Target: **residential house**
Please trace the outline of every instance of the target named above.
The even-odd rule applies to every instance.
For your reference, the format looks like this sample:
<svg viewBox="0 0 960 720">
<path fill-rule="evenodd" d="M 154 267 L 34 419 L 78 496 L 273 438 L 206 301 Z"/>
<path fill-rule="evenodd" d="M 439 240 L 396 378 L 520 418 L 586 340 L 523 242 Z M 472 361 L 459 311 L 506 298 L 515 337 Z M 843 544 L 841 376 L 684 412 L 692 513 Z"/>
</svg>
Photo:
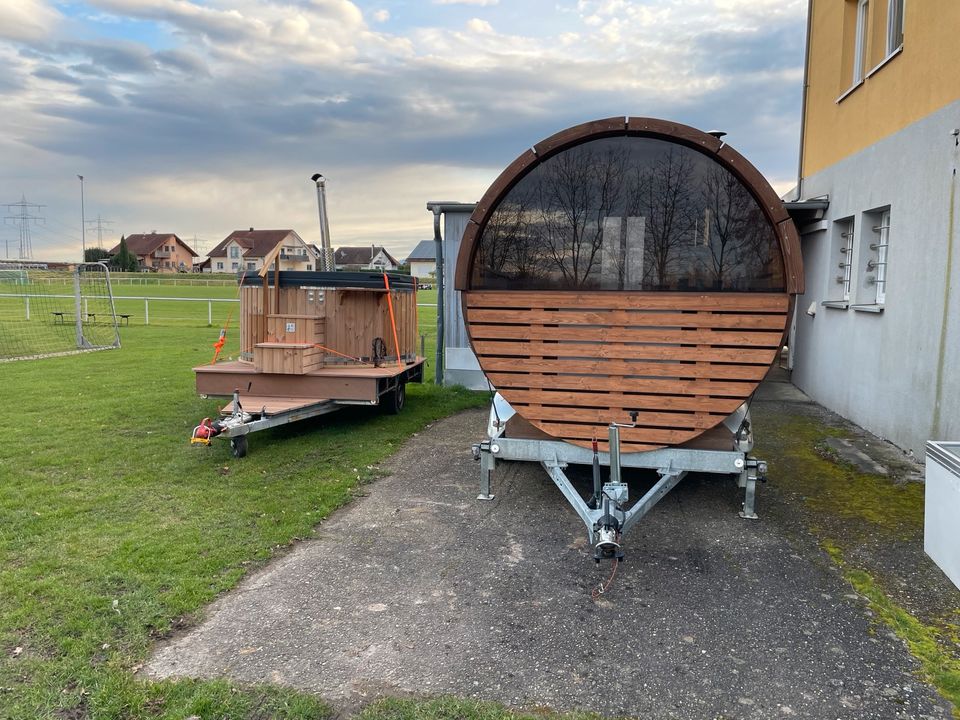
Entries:
<svg viewBox="0 0 960 720">
<path fill-rule="evenodd" d="M 422 281 L 433 282 L 436 276 L 436 243 L 432 240 L 425 240 L 418 243 L 405 261 L 405 264 L 409 265 L 411 275 L 418 278 Z"/>
<path fill-rule="evenodd" d="M 125 240 L 128 250 L 136 256 L 141 270 L 173 273 L 178 271 L 192 272 L 193 259 L 199 255 L 176 235 L 171 233 L 159 233 L 153 231 L 145 234 L 133 234 L 125 236 Z M 109 251 L 111 255 L 116 255 L 119 251 L 121 245 L 117 244 Z"/>
<path fill-rule="evenodd" d="M 960 440 L 960 210 L 960 81 L 956 78 L 960 60 L 960 4 L 955 0 L 811 0 L 798 188 L 786 200 L 800 232 L 806 279 L 806 294 L 797 297 L 795 327 L 791 340 L 793 382 L 815 400 L 918 456 L 923 454 L 925 440 Z"/>
<path fill-rule="evenodd" d="M 397 269 L 401 264 L 383 247 L 370 245 L 361 247 L 343 247 L 337 248 L 334 254 L 334 262 L 336 270 L 363 271 L 361 270 L 388 271 Z"/>
<path fill-rule="evenodd" d="M 251 228 L 245 231 L 237 230 L 229 235 L 208 254 L 212 272 L 244 272 L 259 271 L 263 265 L 264 258 L 280 244 L 281 248 L 278 258 L 281 270 L 295 270 L 308 271 L 316 269 L 316 258 L 307 243 L 292 229 L 258 230 Z"/>
</svg>

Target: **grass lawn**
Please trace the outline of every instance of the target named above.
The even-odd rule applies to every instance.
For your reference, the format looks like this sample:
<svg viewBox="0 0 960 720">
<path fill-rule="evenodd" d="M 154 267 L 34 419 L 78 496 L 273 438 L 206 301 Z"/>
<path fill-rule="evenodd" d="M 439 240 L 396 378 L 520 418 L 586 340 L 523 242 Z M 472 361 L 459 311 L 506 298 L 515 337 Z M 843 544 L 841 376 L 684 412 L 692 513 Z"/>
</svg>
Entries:
<svg viewBox="0 0 960 720">
<path fill-rule="evenodd" d="M 443 415 L 487 402 L 481 395 L 427 385 L 409 387 L 407 408 L 398 416 L 384 416 L 369 408 L 349 408 L 330 416 L 254 435 L 250 456 L 234 461 L 224 440 L 207 448 L 188 445 L 188 436 L 199 419 L 215 412 L 216 402 L 195 396 L 191 367 L 209 360 L 217 328 L 132 325 L 122 329 L 123 349 L 67 357 L 0 364 L 0 373 L 14 403 L 0 419 L 0 620 L 0 718 L 188 718 L 301 718 L 326 716 L 327 708 L 315 698 L 274 687 L 236 687 L 224 681 L 144 682 L 133 675 L 155 639 L 196 622 L 208 602 L 296 539 L 308 537 L 318 521 L 349 500 L 358 485 L 379 475 L 377 466 L 414 432 Z M 450 703 L 382 705 L 369 708 L 367 717 L 462 717 Z M 435 308 L 421 308 L 421 331 L 429 335 L 428 358 L 435 333 Z M 502 708 L 477 705 L 473 717 L 506 717 Z M 233 331 L 225 354 L 236 353 L 237 332 Z"/>
</svg>

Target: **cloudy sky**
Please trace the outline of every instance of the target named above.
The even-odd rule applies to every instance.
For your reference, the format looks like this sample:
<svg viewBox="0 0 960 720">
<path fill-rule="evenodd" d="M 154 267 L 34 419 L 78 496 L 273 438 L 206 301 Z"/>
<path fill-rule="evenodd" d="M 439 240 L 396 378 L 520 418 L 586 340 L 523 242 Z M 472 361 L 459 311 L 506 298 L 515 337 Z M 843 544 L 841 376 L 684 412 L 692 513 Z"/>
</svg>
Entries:
<svg viewBox="0 0 960 720">
<path fill-rule="evenodd" d="M 328 178 L 328 206 L 334 245 L 378 243 L 400 256 L 433 233 L 427 200 L 476 201 L 503 167 L 524 150 L 555 131 L 588 120 L 621 114 L 660 117 L 730 133 L 726 140 L 749 158 L 781 193 L 792 186 L 796 165 L 806 0 L 157 0 L 0 0 L 0 204 L 26 200 L 41 205 L 45 223 L 32 226 L 33 256 L 42 259 L 79 259 L 81 234 L 79 173 L 84 175 L 86 217 L 107 219 L 104 245 L 124 233 L 169 231 L 208 250 L 235 228 L 293 227 L 309 242 L 318 242 L 315 189 L 308 177 L 319 170 Z M 9 220 L 0 230 L 0 253 L 16 254 L 18 229 Z M 87 244 L 96 243 L 96 229 L 87 227 Z"/>
</svg>

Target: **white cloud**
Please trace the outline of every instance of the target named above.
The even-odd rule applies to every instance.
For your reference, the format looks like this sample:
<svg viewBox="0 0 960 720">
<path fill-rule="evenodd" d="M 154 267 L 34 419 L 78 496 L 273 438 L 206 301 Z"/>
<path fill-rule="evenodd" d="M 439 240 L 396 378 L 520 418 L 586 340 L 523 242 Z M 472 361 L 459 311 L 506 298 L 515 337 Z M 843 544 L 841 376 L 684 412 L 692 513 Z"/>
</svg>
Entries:
<svg viewBox="0 0 960 720">
<path fill-rule="evenodd" d="M 65 217 L 73 212 L 75 189 L 68 181 L 77 171 L 89 175 L 92 207 L 135 231 L 162 226 L 219 239 L 238 226 L 293 226 L 306 238 L 315 226 L 315 199 L 305 178 L 319 169 L 329 178 L 334 243 L 381 241 L 400 254 L 431 232 L 423 203 L 435 198 L 477 199 L 497 173 L 525 148 L 569 124 L 616 114 L 657 116 L 728 130 L 731 143 L 776 178 L 789 178 L 794 170 L 803 32 L 803 0 L 645 0 L 586 0 L 529 24 L 513 21 L 517 8 L 493 8 L 451 29 L 435 17 L 401 35 L 387 30 L 388 10 L 362 10 L 347 0 L 87 0 L 105 13 L 155 23 L 168 38 L 161 52 L 137 42 L 90 38 L 82 41 L 55 33 L 0 44 L 0 87 L 7 109 L 0 116 L 0 156 L 14 159 L 0 167 L 0 187 L 13 187 Z M 11 0 L 0 0 L 0 28 L 9 10 Z"/>
<path fill-rule="evenodd" d="M 468 21 L 467 26 L 470 31 L 479 34 L 493 34 L 494 31 L 492 25 L 487 21 L 477 18 L 473 18 Z"/>
<path fill-rule="evenodd" d="M 434 4 L 443 5 L 460 5 L 483 6 L 494 6 L 499 4 L 499 0 L 433 0 Z"/>
<path fill-rule="evenodd" d="M 44 0 L 1 0 L 0 5 L 0 38 L 18 41 L 35 40 L 47 37 L 53 32 L 61 19 L 61 15 Z"/>
</svg>

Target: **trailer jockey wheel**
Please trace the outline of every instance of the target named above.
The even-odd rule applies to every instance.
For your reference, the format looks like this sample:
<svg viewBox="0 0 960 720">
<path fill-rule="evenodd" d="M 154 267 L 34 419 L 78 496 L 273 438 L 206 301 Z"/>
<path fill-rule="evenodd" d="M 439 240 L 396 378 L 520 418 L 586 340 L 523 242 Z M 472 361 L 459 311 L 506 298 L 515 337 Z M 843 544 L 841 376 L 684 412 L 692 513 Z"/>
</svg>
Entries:
<svg viewBox="0 0 960 720">
<path fill-rule="evenodd" d="M 239 435 L 230 439 L 230 446 L 232 454 L 235 458 L 242 458 L 247 455 L 248 447 L 248 443 L 246 435 Z"/>
<path fill-rule="evenodd" d="M 395 415 L 400 413 L 405 404 L 405 382 L 399 380 L 397 386 L 383 396 L 382 405 L 386 413 Z"/>
</svg>

